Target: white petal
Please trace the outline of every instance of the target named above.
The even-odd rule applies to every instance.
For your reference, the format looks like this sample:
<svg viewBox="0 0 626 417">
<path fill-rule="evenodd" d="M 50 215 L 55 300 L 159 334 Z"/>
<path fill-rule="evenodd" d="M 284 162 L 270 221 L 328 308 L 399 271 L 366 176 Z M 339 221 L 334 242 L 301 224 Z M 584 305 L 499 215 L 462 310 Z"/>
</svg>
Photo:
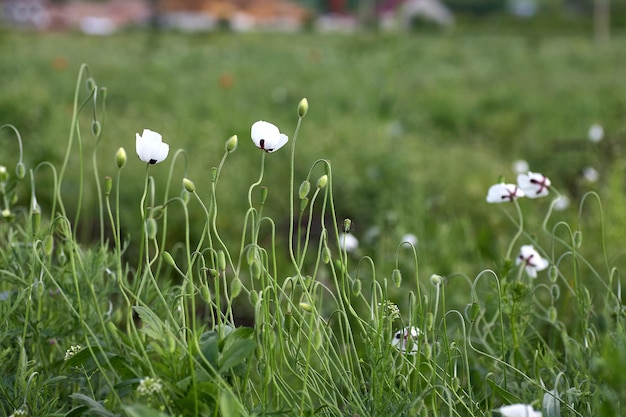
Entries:
<svg viewBox="0 0 626 417">
<path fill-rule="evenodd" d="M 257 121 L 252 125 L 251 130 L 251 137 L 256 146 L 264 150 L 273 150 L 280 139 L 280 132 L 278 128 L 274 125 L 268 122 L 262 121 Z"/>
<path fill-rule="evenodd" d="M 148 163 L 157 163 L 163 161 L 167 156 L 169 152 L 169 145 L 162 142 L 162 136 L 158 133 L 144 128 L 142 135 L 136 134 L 136 151 L 140 159 L 141 160 Z"/>
<path fill-rule="evenodd" d="M 358 248 L 359 244 L 358 239 L 353 235 L 349 233 L 343 233 L 339 235 L 339 241 L 341 249 L 346 251 L 347 252 L 352 252 L 356 250 Z"/>
<path fill-rule="evenodd" d="M 549 188 L 551 185 L 550 179 L 539 173 L 529 172 L 526 174 L 519 174 L 517 178 L 518 184 L 520 188 L 524 191 L 527 197 L 532 198 L 536 198 L 545 196 L 549 194 Z"/>
<path fill-rule="evenodd" d="M 284 134 L 280 133 L 279 136 L 278 140 L 271 151 L 268 152 L 274 152 L 284 146 L 288 141 L 288 136 Z"/>
<path fill-rule="evenodd" d="M 535 411 L 530 405 L 522 404 L 513 404 L 506 406 L 501 407 L 497 410 L 503 417 L 541 417 L 541 412 Z"/>
<path fill-rule="evenodd" d="M 490 203 L 498 203 L 509 202 L 516 198 L 524 196 L 524 192 L 515 184 L 508 184 L 500 183 L 491 186 L 488 191 L 488 194 L 485 200 Z"/>
</svg>

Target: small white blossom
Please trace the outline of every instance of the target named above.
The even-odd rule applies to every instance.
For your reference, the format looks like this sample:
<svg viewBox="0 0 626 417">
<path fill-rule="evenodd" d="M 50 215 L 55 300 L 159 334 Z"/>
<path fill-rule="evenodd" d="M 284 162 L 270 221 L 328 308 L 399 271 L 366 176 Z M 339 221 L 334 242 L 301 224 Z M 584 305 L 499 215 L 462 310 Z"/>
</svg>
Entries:
<svg viewBox="0 0 626 417">
<path fill-rule="evenodd" d="M 339 236 L 339 242 L 341 249 L 347 252 L 354 252 L 359 246 L 359 241 L 355 236 L 350 233 L 341 233 Z"/>
<path fill-rule="evenodd" d="M 155 164 L 161 162 L 168 156 L 169 150 L 169 144 L 162 142 L 162 136 L 158 133 L 144 128 L 142 135 L 136 134 L 136 152 L 141 160 L 150 164 Z"/>
<path fill-rule="evenodd" d="M 71 345 L 69 349 L 68 348 L 65 354 L 64 359 L 66 361 L 73 357 L 75 355 L 82 349 L 81 345 Z"/>
<path fill-rule="evenodd" d="M 413 355 L 418 352 L 418 347 L 417 338 L 421 333 L 420 329 L 414 326 L 410 326 L 403 329 L 399 330 L 395 333 L 391 342 L 392 346 L 398 349 L 404 353 L 407 353 Z M 411 348 L 407 352 L 407 347 Z"/>
<path fill-rule="evenodd" d="M 536 251 L 532 245 L 523 245 L 520 250 L 520 252 L 516 260 L 516 265 L 524 264 L 525 269 L 527 274 L 532 278 L 537 278 L 537 272 L 544 270 L 549 266 L 549 262 L 541 257 L 539 253 Z"/>
<path fill-rule="evenodd" d="M 593 183 L 597 182 L 599 178 L 599 174 L 597 170 L 595 168 L 591 167 L 585 167 L 583 171 L 583 176 L 588 182 Z"/>
<path fill-rule="evenodd" d="M 601 141 L 603 139 L 604 135 L 604 130 L 602 126 L 598 124 L 594 124 L 589 128 L 588 133 L 588 139 L 593 143 L 597 143 Z"/>
<path fill-rule="evenodd" d="M 542 413 L 539 411 L 535 411 L 531 405 L 521 404 L 513 404 L 505 406 L 495 409 L 504 417 L 541 417 Z"/>
<path fill-rule="evenodd" d="M 251 137 L 253 141 L 258 148 L 270 153 L 274 152 L 279 149 L 287 143 L 288 137 L 284 134 L 280 133 L 279 128 L 269 122 L 261 121 L 256 121 L 251 128 Z"/>
<path fill-rule="evenodd" d="M 558 211 L 562 211 L 569 207 L 570 203 L 570 198 L 565 195 L 560 195 L 556 200 L 554 204 L 554 209 Z"/>
<path fill-rule="evenodd" d="M 518 185 L 524 193 L 528 198 L 535 198 L 542 197 L 548 195 L 551 184 L 550 179 L 539 173 L 529 171 L 525 174 L 519 174 L 517 178 Z"/>
<path fill-rule="evenodd" d="M 529 166 L 528 162 L 522 159 L 519 159 L 514 161 L 512 165 L 513 171 L 517 174 L 528 172 L 529 168 Z"/>
<path fill-rule="evenodd" d="M 405 242 L 410 244 L 414 246 L 417 246 L 418 242 L 418 240 L 417 236 L 411 233 L 410 233 L 403 235 L 401 239 L 401 242 Z"/>
<path fill-rule="evenodd" d="M 158 378 L 146 377 L 141 379 L 139 384 L 137 388 L 137 394 L 148 397 L 152 396 L 161 392 L 163 387 L 161 382 Z"/>
<path fill-rule="evenodd" d="M 515 184 L 510 184 L 500 183 L 491 186 L 488 191 L 486 199 L 487 203 L 495 203 L 510 202 L 520 197 L 524 197 L 524 192 Z"/>
<path fill-rule="evenodd" d="M 24 406 L 23 406 L 13 411 L 13 413 L 8 416 L 11 417 L 27 417 L 28 415 L 28 411 L 26 407 Z"/>
</svg>

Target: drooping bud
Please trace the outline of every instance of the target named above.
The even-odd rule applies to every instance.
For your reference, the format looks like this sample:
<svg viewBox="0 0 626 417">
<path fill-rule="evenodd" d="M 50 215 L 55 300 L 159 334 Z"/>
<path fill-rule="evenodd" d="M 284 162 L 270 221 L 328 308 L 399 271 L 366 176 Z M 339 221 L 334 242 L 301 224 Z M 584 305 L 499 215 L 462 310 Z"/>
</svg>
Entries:
<svg viewBox="0 0 626 417">
<path fill-rule="evenodd" d="M 328 264 L 329 263 L 331 259 L 331 255 L 330 250 L 328 247 L 324 247 L 322 251 L 322 260 L 324 264 Z"/>
<path fill-rule="evenodd" d="M 146 233 L 148 238 L 152 240 L 153 239 L 155 239 L 158 231 L 157 221 L 153 218 L 151 217 L 146 220 L 145 227 Z"/>
<path fill-rule="evenodd" d="M 165 261 L 165 262 L 174 267 L 176 267 L 176 265 L 175 261 L 171 255 L 168 251 L 163 251 L 162 254 L 162 256 Z"/>
<path fill-rule="evenodd" d="M 238 138 L 237 135 L 232 135 L 225 143 L 225 148 L 226 152 L 231 153 L 235 151 L 237 147 L 238 142 Z"/>
<path fill-rule="evenodd" d="M 306 98 L 302 98 L 298 105 L 298 116 L 300 117 L 304 117 L 308 111 L 308 106 L 309 108 L 308 101 Z"/>
<path fill-rule="evenodd" d="M 361 293 L 361 283 L 360 279 L 356 278 L 352 284 L 352 294 L 356 297 L 358 297 Z"/>
<path fill-rule="evenodd" d="M 224 251 L 220 250 L 218 250 L 217 255 L 217 261 L 218 269 L 221 271 L 225 271 L 226 269 L 226 260 Z"/>
<path fill-rule="evenodd" d="M 394 284 L 397 288 L 400 288 L 402 280 L 401 271 L 397 268 L 393 270 L 392 273 L 391 277 Z"/>
<path fill-rule="evenodd" d="M 440 275 L 434 274 L 430 277 L 431 284 L 432 284 L 435 286 L 439 286 L 442 284 L 443 280 L 443 279 Z"/>
<path fill-rule="evenodd" d="M 44 238 L 43 243 L 43 249 L 44 253 L 48 258 L 52 255 L 54 248 L 54 239 L 52 235 L 48 235 Z"/>
<path fill-rule="evenodd" d="M 99 121 L 95 120 L 93 120 L 91 125 L 91 129 L 92 133 L 96 138 L 100 136 L 101 132 L 101 125 Z"/>
<path fill-rule="evenodd" d="M 231 283 L 231 299 L 233 299 L 240 295 L 243 286 L 241 280 L 236 276 Z"/>
<path fill-rule="evenodd" d="M 299 305 L 300 308 L 305 311 L 311 313 L 313 310 L 313 306 L 312 308 L 311 304 L 304 302 L 300 302 Z"/>
<path fill-rule="evenodd" d="M 186 178 L 184 178 L 182 183 L 185 190 L 190 193 L 194 193 L 195 191 L 195 187 L 194 183 L 190 180 Z"/>
<path fill-rule="evenodd" d="M 18 179 L 22 179 L 25 177 L 26 169 L 24 163 L 20 161 L 16 166 L 16 175 Z"/>
<path fill-rule="evenodd" d="M 328 181 L 328 175 L 323 175 L 318 179 L 317 186 L 319 189 L 323 188 L 327 185 Z"/>
<path fill-rule="evenodd" d="M 6 181 L 9 177 L 8 171 L 6 167 L 0 165 L 0 182 Z"/>
<path fill-rule="evenodd" d="M 109 175 L 104 178 L 105 182 L 105 195 L 109 196 L 112 189 L 112 179 Z"/>
<path fill-rule="evenodd" d="M 120 169 L 124 167 L 127 160 L 126 150 L 122 147 L 120 147 L 117 151 L 115 156 L 116 160 L 116 164 L 119 169 L 120 167 Z"/>
<path fill-rule="evenodd" d="M 299 188 L 299 197 L 300 199 L 304 199 L 308 194 L 310 190 L 310 183 L 308 180 L 304 180 L 301 184 Z"/>
</svg>

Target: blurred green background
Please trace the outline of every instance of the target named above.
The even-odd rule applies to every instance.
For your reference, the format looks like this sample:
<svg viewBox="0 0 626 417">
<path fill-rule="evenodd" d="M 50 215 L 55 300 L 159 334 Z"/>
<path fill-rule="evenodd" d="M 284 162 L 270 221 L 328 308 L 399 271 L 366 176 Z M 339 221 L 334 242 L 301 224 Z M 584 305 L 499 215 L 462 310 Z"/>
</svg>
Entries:
<svg viewBox="0 0 626 417">
<path fill-rule="evenodd" d="M 580 200 L 586 191 L 595 190 L 602 195 L 608 257 L 615 266 L 623 262 L 623 246 L 626 230 L 623 141 L 626 137 L 626 35 L 616 27 L 608 43 L 594 43 L 589 18 L 552 24 L 542 18 L 509 26 L 494 17 L 461 16 L 455 29 L 389 34 L 374 31 L 351 34 L 210 32 L 199 34 L 130 30 L 106 37 L 92 37 L 78 33 L 1 32 L 0 39 L 0 123 L 14 123 L 24 139 L 27 168 L 47 160 L 60 165 L 68 138 L 77 73 L 81 64 L 86 62 L 98 86 L 107 88 L 106 117 L 99 154 L 100 176 L 115 176 L 115 151 L 122 145 L 130 156 L 123 172 L 122 197 L 123 231 L 132 237 L 131 256 L 140 233 L 139 204 L 146 167 L 135 155 L 135 134 L 147 128 L 160 132 L 173 152 L 184 148 L 188 162 L 188 173 L 177 163 L 172 188 L 177 195 L 183 175 L 193 180 L 200 195 L 208 199 L 211 168 L 219 163 L 226 138 L 237 133 L 240 147 L 227 159 L 218 189 L 218 224 L 227 243 L 238 248 L 249 185 L 258 178 L 261 154 L 250 141 L 250 125 L 257 120 L 269 120 L 291 137 L 297 121 L 296 105 L 305 96 L 311 105 L 297 142 L 296 187 L 318 158 L 330 159 L 334 170 L 334 193 L 339 219 L 351 218 L 362 255 L 372 256 L 384 277 L 394 268 L 396 247 L 405 233 L 417 235 L 421 276 L 464 274 L 470 277 L 499 263 L 515 230 L 500 208 L 514 215 L 512 206 L 490 206 L 484 201 L 488 187 L 502 175 L 514 183 L 513 161 L 526 159 L 531 170 L 544 173 L 571 201 L 571 206 L 555 214 L 551 226 L 561 219 L 577 225 Z M 289 147 L 267 156 L 264 183 L 269 189 L 266 213 L 277 222 L 279 238 L 286 238 L 288 230 L 288 199 Z M 602 262 L 598 206 L 587 203 L 581 213 L 590 257 Z M 88 185 L 80 228 L 83 241 L 98 239 L 95 187 Z M 538 233 L 550 200 L 520 201 L 530 232 Z M 79 165 L 77 148 L 73 150 L 63 201 L 72 209 Z M 17 145 L 8 132 L 3 130 L 0 163 L 11 169 L 17 160 Z M 45 212 L 50 209 L 51 178 L 42 170 L 36 181 L 39 201 Z M 149 169 L 156 180 L 159 201 L 172 158 Z M 87 159 L 95 143 L 89 131 L 91 116 L 81 115 L 84 151 Z M 170 241 L 182 239 L 183 217 L 172 208 Z M 586 139 L 589 127 L 596 122 L 604 127 L 606 137 L 597 144 Z M 204 221 L 200 207 L 192 202 L 194 232 L 199 232 Z M 599 180 L 593 184 L 582 177 L 586 166 L 598 170 Z M 85 178 L 92 185 L 93 177 L 87 162 Z M 312 177 L 313 184 L 323 172 L 317 168 Z M 29 205 L 26 192 L 22 204 Z"/>
</svg>

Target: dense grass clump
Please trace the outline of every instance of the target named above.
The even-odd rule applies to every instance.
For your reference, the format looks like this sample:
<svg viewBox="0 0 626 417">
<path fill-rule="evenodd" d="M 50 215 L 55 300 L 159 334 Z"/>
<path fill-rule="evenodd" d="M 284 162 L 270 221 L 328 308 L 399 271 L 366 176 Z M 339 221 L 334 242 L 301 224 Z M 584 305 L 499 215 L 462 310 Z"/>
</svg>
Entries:
<svg viewBox="0 0 626 417">
<path fill-rule="evenodd" d="M 18 151 L 0 161 L 0 275 L 0 409 L 4 415 L 253 416 L 489 416 L 495 410 L 540 410 L 548 416 L 618 415 L 625 397 L 624 318 L 620 272 L 623 213 L 612 207 L 623 199 L 618 137 L 622 125 L 612 118 L 600 143 L 586 140 L 587 128 L 611 106 L 601 99 L 581 100 L 566 87 L 581 74 L 567 66 L 570 78 L 525 79 L 495 87 L 496 57 L 479 62 L 444 37 L 415 45 L 396 39 L 332 39 L 326 48 L 303 36 L 301 44 L 276 43 L 274 55 L 292 58 L 258 72 L 261 40 L 247 39 L 236 49 L 231 38 L 191 39 L 185 48 L 168 36 L 149 49 L 113 38 L 107 47 L 138 48 L 149 64 L 131 70 L 125 88 L 100 85 L 86 65 L 81 65 L 72 104 L 66 109 L 64 141 L 48 101 L 71 87 L 54 85 L 28 105 L 10 111 L 18 122 L 0 127 L 1 140 Z M 521 39 L 482 42 L 511 60 L 509 72 L 533 55 L 534 65 L 547 63 L 558 40 L 532 46 Z M 206 59 L 187 52 L 179 55 L 189 61 L 174 78 L 169 53 L 188 48 L 208 54 L 217 45 L 233 54 L 202 77 L 184 77 Z M 544 100 L 521 93 L 523 85 L 543 88 L 547 101 L 569 99 L 570 109 L 554 108 L 547 122 L 535 106 Z M 600 75 L 589 83 L 597 88 L 612 77 L 588 57 L 618 62 L 621 53 L 597 55 L 584 43 L 572 49 L 583 51 Z M 598 167 L 602 181 L 597 186 L 574 171 L 573 165 Z M 23 71 L 21 80 L 37 83 L 44 65 Z M 290 140 L 285 144 L 269 124 L 249 130 L 256 120 L 272 121 Z M 516 180 L 511 163 L 522 157 L 531 163 Z M 218 81 L 219 101 L 199 87 L 213 79 Z M 369 63 L 340 76 L 346 58 Z M 123 66 L 112 59 L 106 71 L 122 79 Z M 409 59 L 415 47 L 424 51 L 426 61 Z M 8 96 L 26 95 L 28 87 L 18 85 Z M 341 95 L 342 82 L 349 82 L 353 92 Z M 540 131 L 543 138 L 560 137 L 552 142 L 530 137 Z M 575 156 L 566 162 L 558 147 Z M 370 48 L 382 41 L 387 53 Z M 413 70 L 429 67 L 420 78 Z M 472 94 L 489 85 L 488 94 Z M 403 52 L 388 54 L 390 46 Z"/>
</svg>

